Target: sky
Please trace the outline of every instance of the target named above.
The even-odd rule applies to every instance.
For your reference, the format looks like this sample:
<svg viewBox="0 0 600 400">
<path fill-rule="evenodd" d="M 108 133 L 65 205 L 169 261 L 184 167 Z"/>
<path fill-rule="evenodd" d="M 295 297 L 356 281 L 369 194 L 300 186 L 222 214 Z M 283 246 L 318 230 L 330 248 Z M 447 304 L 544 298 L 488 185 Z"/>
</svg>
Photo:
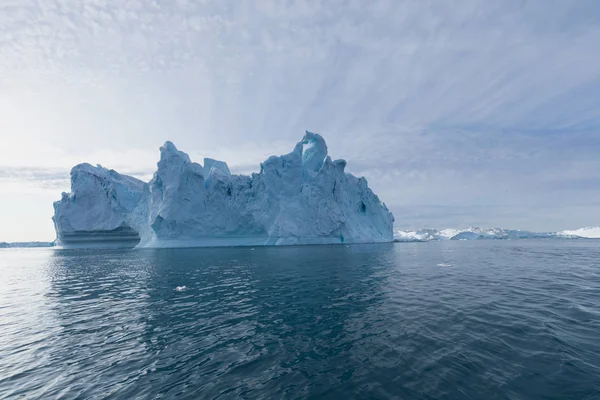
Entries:
<svg viewBox="0 0 600 400">
<path fill-rule="evenodd" d="M 290 152 L 307 130 L 323 134 L 332 157 L 348 160 L 347 172 L 366 177 L 370 186 L 394 213 L 398 228 L 461 228 L 476 226 L 551 231 L 600 225 L 600 5 L 597 0 L 481 1 L 319 0 L 217 0 L 130 0 L 2 0 L 0 8 L 0 241 L 54 240 L 52 203 L 69 189 L 69 169 L 79 162 L 91 162 L 149 181 L 156 166 L 159 146 L 169 139 L 198 162 L 207 156 L 227 161 L 233 173 L 259 172 L 259 163 L 270 155 Z"/>
</svg>

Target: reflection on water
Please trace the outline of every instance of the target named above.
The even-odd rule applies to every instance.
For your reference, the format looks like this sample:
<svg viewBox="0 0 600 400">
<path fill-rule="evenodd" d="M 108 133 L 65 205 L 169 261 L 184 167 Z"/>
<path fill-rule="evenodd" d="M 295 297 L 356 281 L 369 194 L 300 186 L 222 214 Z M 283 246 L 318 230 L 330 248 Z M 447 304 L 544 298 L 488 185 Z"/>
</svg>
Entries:
<svg viewBox="0 0 600 400">
<path fill-rule="evenodd" d="M 596 337 L 600 323 L 600 274 L 595 263 L 600 251 L 588 242 L 566 243 L 531 242 L 433 243 L 295 247 L 131 250 L 62 250 L 42 249 L 0 251 L 0 398 L 23 396 L 27 398 L 259 398 L 264 397 L 385 398 L 397 396 L 408 398 L 537 398 L 580 398 L 600 392 L 595 376 L 600 372 L 600 348 Z"/>
</svg>

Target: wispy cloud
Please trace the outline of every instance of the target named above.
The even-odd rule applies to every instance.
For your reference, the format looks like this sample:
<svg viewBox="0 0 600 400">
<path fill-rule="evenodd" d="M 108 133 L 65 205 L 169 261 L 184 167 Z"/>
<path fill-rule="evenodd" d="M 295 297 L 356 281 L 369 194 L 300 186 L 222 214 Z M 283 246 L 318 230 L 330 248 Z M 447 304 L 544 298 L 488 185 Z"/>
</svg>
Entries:
<svg viewBox="0 0 600 400">
<path fill-rule="evenodd" d="M 466 0 L 461 3 L 383 0 L 254 1 L 219 1 L 7 0 L 0 3 L 0 132 L 11 140 L 0 148 L 0 168 L 37 168 L 66 171 L 77 162 L 99 163 L 120 171 L 147 174 L 153 170 L 159 146 L 168 138 L 197 159 L 207 155 L 227 160 L 238 172 L 248 172 L 268 155 L 290 150 L 306 128 L 324 133 L 333 156 L 347 158 L 349 170 L 366 176 L 379 195 L 396 211 L 398 224 L 411 220 L 423 203 L 447 208 L 443 218 L 429 214 L 428 226 L 464 222 L 454 207 L 463 206 L 485 224 L 485 214 L 475 210 L 482 205 L 508 206 L 506 213 L 489 210 L 488 223 L 525 228 L 560 229 L 573 223 L 572 203 L 586 207 L 587 224 L 600 224 L 600 212 L 589 212 L 600 187 L 598 156 L 600 149 L 600 54 L 596 49 L 600 39 L 600 23 L 595 0 L 549 2 L 510 0 L 499 2 Z M 537 205 L 554 208 L 552 219 L 536 212 Z M 38 177 L 21 172 L 22 183 Z"/>
</svg>

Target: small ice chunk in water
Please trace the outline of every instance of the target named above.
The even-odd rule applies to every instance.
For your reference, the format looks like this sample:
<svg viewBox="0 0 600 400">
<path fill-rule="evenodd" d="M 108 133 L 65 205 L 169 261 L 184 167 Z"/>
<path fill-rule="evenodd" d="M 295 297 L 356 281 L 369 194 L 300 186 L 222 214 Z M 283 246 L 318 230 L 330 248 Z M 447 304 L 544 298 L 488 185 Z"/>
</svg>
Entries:
<svg viewBox="0 0 600 400">
<path fill-rule="evenodd" d="M 178 286 L 174 289 L 177 291 L 183 291 L 187 289 L 186 286 Z"/>
<path fill-rule="evenodd" d="M 442 267 L 451 267 L 452 265 L 453 264 L 445 263 L 441 263 L 437 264 L 437 266 Z"/>
</svg>

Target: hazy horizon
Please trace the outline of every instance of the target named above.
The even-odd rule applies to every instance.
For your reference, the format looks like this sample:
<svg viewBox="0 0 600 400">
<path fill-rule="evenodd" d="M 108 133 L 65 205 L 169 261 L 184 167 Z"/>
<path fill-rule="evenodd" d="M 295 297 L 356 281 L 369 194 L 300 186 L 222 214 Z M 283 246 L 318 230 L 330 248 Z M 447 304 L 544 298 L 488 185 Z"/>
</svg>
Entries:
<svg viewBox="0 0 600 400">
<path fill-rule="evenodd" d="M 118 8 L 107 0 L 29 2 L 12 0 L 0 4 L 0 130 L 4 139 L 0 151 L 0 241 L 53 241 L 52 205 L 69 186 L 69 169 L 76 164 L 89 161 L 149 181 L 159 157 L 158 147 L 169 139 L 199 163 L 206 156 L 226 161 L 234 173 L 258 172 L 260 163 L 270 155 L 289 153 L 306 129 L 324 135 L 331 156 L 348 160 L 347 172 L 366 177 L 372 190 L 393 210 L 398 228 L 462 228 L 473 226 L 553 231 L 600 225 L 600 52 L 600 16 L 597 1 L 557 1 L 550 7 L 546 1 L 462 2 L 459 8 L 446 3 L 379 1 L 203 2 L 173 1 L 129 2 Z"/>
</svg>

